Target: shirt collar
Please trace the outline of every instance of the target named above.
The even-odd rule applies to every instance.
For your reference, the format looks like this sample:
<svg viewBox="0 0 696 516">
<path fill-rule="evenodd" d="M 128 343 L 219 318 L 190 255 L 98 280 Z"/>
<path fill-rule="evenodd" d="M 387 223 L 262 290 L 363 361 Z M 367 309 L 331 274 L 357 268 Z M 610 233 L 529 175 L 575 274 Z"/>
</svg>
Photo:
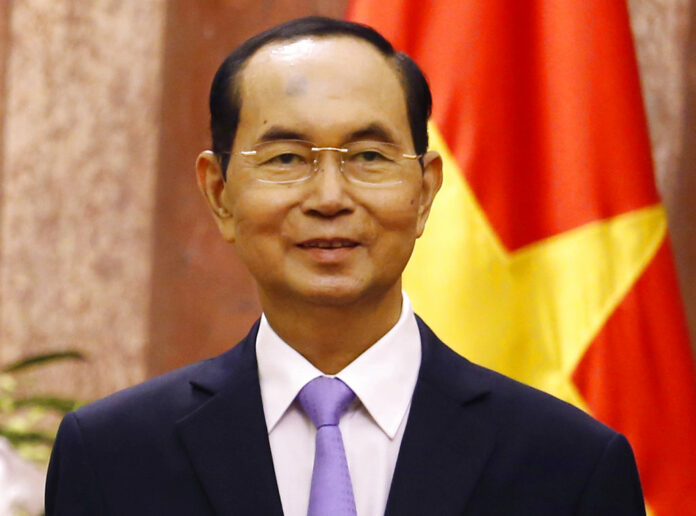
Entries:
<svg viewBox="0 0 696 516">
<path fill-rule="evenodd" d="M 421 359 L 421 344 L 416 320 L 409 298 L 402 292 L 402 308 L 399 320 L 385 335 L 336 375 L 352 389 L 369 414 L 386 434 L 393 439 L 408 409 L 416 382 Z M 267 428 L 270 433 L 287 410 L 302 387 L 311 380 L 324 374 L 281 339 L 273 330 L 263 314 L 257 337 L 256 350 L 262 399 Z"/>
</svg>

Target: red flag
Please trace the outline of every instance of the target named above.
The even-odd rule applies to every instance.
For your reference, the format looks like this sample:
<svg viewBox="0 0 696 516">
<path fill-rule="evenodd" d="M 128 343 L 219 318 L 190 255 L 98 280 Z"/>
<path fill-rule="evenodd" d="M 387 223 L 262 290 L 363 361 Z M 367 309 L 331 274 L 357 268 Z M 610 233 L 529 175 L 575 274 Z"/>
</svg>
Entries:
<svg viewBox="0 0 696 516">
<path fill-rule="evenodd" d="M 434 100 L 431 132 L 446 158 L 446 182 L 421 243 L 417 246 L 413 261 L 439 265 L 407 269 L 405 283 L 416 308 L 455 349 L 473 359 L 574 402 L 628 437 L 634 448 L 648 505 L 660 516 L 696 513 L 696 380 L 662 209 L 654 182 L 648 136 L 626 3 L 595 0 L 507 2 L 380 0 L 352 0 L 347 17 L 372 26 L 419 63 L 431 84 Z M 451 257 L 451 267 L 442 257 Z"/>
</svg>

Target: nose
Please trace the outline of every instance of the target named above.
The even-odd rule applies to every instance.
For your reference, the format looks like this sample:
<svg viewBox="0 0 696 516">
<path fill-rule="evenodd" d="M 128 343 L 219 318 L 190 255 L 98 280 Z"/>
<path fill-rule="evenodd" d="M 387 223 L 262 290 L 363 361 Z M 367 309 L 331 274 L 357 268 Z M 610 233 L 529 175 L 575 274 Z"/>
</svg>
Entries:
<svg viewBox="0 0 696 516">
<path fill-rule="evenodd" d="M 303 203 L 303 208 L 308 214 L 326 217 L 332 217 L 352 212 L 354 208 L 354 202 L 346 188 L 346 180 L 341 171 L 340 154 L 333 152 L 322 152 L 317 155 L 315 165 L 315 173 L 308 183 L 308 192 Z"/>
</svg>

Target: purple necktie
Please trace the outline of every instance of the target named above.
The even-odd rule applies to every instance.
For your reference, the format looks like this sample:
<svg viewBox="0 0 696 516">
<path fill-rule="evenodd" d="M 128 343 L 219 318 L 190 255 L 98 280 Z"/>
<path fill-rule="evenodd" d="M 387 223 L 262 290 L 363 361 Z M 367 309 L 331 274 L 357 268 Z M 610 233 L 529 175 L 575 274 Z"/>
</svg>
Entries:
<svg viewBox="0 0 696 516">
<path fill-rule="evenodd" d="M 307 383 L 296 396 L 300 404 L 317 429 L 314 462 L 308 511 L 308 516 L 356 516 L 356 510 L 351 481 L 341 434 L 338 424 L 341 417 L 355 396 L 352 390 L 338 378 L 319 377 Z"/>
</svg>

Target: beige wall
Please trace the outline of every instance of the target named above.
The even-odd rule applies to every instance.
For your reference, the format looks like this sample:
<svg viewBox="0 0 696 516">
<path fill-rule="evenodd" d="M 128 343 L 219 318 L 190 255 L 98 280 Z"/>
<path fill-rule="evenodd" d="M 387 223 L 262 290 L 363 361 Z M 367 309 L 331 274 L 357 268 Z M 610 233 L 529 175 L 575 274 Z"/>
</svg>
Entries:
<svg viewBox="0 0 696 516">
<path fill-rule="evenodd" d="M 292 17 L 314 13 L 341 16 L 346 0 L 243 1 L 125 0 L 0 0 L 0 364 L 29 353 L 58 348 L 78 348 L 89 354 L 89 364 L 57 366 L 40 378 L 53 389 L 90 400 L 159 372 L 230 346 L 242 335 L 259 310 L 252 282 L 229 248 L 220 242 L 197 196 L 191 169 L 196 153 L 208 144 L 206 102 L 209 79 L 225 52 L 257 30 Z M 696 134 L 694 130 L 696 82 L 696 0 L 631 0 L 630 4 L 655 155 L 658 183 L 666 203 L 692 334 L 696 338 L 696 210 L 692 198 L 696 192 Z"/>
<path fill-rule="evenodd" d="M 52 387 L 86 397 L 102 395 L 145 378 L 143 357 L 148 325 L 151 238 L 160 108 L 164 1 L 141 2 L 114 0 L 88 1 L 20 0 L 10 2 L 5 60 L 6 73 L 3 100 L 2 198 L 0 215 L 0 363 L 6 363 L 28 353 L 56 349 L 78 348 L 88 352 L 90 365 L 54 371 Z"/>
</svg>

